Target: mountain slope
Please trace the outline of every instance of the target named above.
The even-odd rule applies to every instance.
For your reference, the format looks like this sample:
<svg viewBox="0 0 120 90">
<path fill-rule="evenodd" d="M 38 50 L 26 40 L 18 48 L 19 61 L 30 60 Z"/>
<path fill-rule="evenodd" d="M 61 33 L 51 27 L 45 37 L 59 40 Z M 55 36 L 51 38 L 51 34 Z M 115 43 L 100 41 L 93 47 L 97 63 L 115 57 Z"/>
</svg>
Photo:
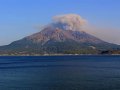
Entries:
<svg viewBox="0 0 120 90">
<path fill-rule="evenodd" d="M 47 54 L 64 53 L 62 54 L 67 53 L 65 54 L 70 53 L 68 54 L 72 53 L 85 54 L 91 53 L 90 54 L 94 53 L 92 54 L 98 53 L 99 50 L 106 50 L 120 47 L 117 45 L 108 43 L 97 38 L 85 32 L 81 31 L 64 30 L 57 28 L 48 27 L 44 29 L 41 32 L 34 34 L 30 36 L 28 36 L 20 40 L 13 42 L 10 44 L 5 46 L 1 46 L 0 48 L 0 52 L 1 54 L 3 53 L 7 54 L 10 53 L 33 54 Z"/>
</svg>

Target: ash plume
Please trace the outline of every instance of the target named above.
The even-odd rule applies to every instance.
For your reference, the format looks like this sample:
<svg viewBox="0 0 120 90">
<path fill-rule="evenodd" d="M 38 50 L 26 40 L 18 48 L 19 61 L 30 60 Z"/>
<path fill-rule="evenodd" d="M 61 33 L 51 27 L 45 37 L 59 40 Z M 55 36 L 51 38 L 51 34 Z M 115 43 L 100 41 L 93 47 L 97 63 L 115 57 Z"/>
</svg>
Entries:
<svg viewBox="0 0 120 90">
<path fill-rule="evenodd" d="M 80 31 L 83 31 L 84 27 L 82 26 L 85 26 L 87 22 L 87 20 L 83 19 L 80 15 L 74 14 L 67 14 L 63 15 L 59 15 L 55 16 L 52 18 L 52 22 L 46 25 L 38 25 L 34 27 L 41 31 L 42 30 L 46 28 L 58 28 L 64 30 Z"/>
<path fill-rule="evenodd" d="M 59 28 L 65 30 L 70 30 L 77 31 L 81 30 L 81 27 L 85 25 L 87 21 L 80 16 L 76 14 L 65 14 L 67 15 L 62 15 L 54 16 L 53 18 L 53 22 L 54 23 L 50 24 L 57 28 Z"/>
</svg>

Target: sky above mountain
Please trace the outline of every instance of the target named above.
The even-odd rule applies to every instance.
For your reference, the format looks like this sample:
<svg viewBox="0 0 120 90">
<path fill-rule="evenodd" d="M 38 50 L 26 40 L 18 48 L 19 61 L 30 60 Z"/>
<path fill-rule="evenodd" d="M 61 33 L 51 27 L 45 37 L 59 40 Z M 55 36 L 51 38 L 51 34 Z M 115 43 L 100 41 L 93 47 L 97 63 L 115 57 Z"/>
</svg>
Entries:
<svg viewBox="0 0 120 90">
<path fill-rule="evenodd" d="M 120 25 L 119 20 L 120 22 L 120 14 L 119 10 L 120 6 L 120 0 L 71 0 L 67 1 L 63 0 L 0 0 L 0 31 L 1 29 L 0 38 L 0 45 L 3 45 L 8 44 L 13 41 L 18 40 L 24 37 L 32 34 L 39 31 L 39 29 L 38 28 L 51 22 L 52 17 L 56 16 L 56 15 L 75 14 L 79 15 L 86 20 L 88 24 L 85 28 L 86 31 L 106 41 L 114 43 L 120 44 Z"/>
</svg>

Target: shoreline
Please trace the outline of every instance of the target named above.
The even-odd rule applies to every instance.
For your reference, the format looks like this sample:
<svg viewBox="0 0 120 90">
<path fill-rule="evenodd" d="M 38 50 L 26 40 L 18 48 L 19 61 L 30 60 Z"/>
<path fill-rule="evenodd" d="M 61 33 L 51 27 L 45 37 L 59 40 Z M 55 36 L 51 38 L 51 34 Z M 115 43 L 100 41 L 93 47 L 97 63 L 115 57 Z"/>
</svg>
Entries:
<svg viewBox="0 0 120 90">
<path fill-rule="evenodd" d="M 120 56 L 120 54 L 49 54 L 47 55 L 0 55 L 0 57 L 4 56 L 2 57 L 7 57 L 8 56 L 8 57 L 12 56 L 13 57 L 18 57 L 16 56 L 20 57 L 24 57 L 22 56 L 30 57 L 28 56 L 32 57 L 33 56 L 33 57 L 46 56 L 46 57 L 49 56 Z"/>
</svg>

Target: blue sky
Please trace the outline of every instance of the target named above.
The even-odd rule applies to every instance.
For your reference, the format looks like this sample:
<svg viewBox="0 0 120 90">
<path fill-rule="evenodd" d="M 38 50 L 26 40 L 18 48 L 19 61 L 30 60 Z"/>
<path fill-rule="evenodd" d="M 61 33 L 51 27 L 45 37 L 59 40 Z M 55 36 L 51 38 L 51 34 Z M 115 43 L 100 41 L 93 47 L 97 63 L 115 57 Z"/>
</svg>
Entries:
<svg viewBox="0 0 120 90">
<path fill-rule="evenodd" d="M 20 39 L 31 34 L 40 31 L 36 29 L 35 26 L 39 25 L 43 25 L 48 23 L 50 22 L 52 17 L 56 15 L 66 14 L 70 14 L 75 13 L 73 14 L 78 14 L 87 20 L 88 22 L 89 23 L 97 27 L 108 27 L 113 29 L 104 31 L 102 30 L 94 31 L 100 33 L 100 35 L 96 34 L 97 35 L 103 39 L 104 39 L 107 41 L 120 44 L 120 39 L 119 41 L 120 36 L 119 36 L 118 32 L 120 32 L 120 22 L 119 24 L 120 18 L 120 0 L 0 0 L 0 32 L 1 30 L 0 37 L 0 45 L 3 45 L 8 44 L 13 41 Z M 114 35 L 113 33 L 114 31 Z"/>
</svg>

